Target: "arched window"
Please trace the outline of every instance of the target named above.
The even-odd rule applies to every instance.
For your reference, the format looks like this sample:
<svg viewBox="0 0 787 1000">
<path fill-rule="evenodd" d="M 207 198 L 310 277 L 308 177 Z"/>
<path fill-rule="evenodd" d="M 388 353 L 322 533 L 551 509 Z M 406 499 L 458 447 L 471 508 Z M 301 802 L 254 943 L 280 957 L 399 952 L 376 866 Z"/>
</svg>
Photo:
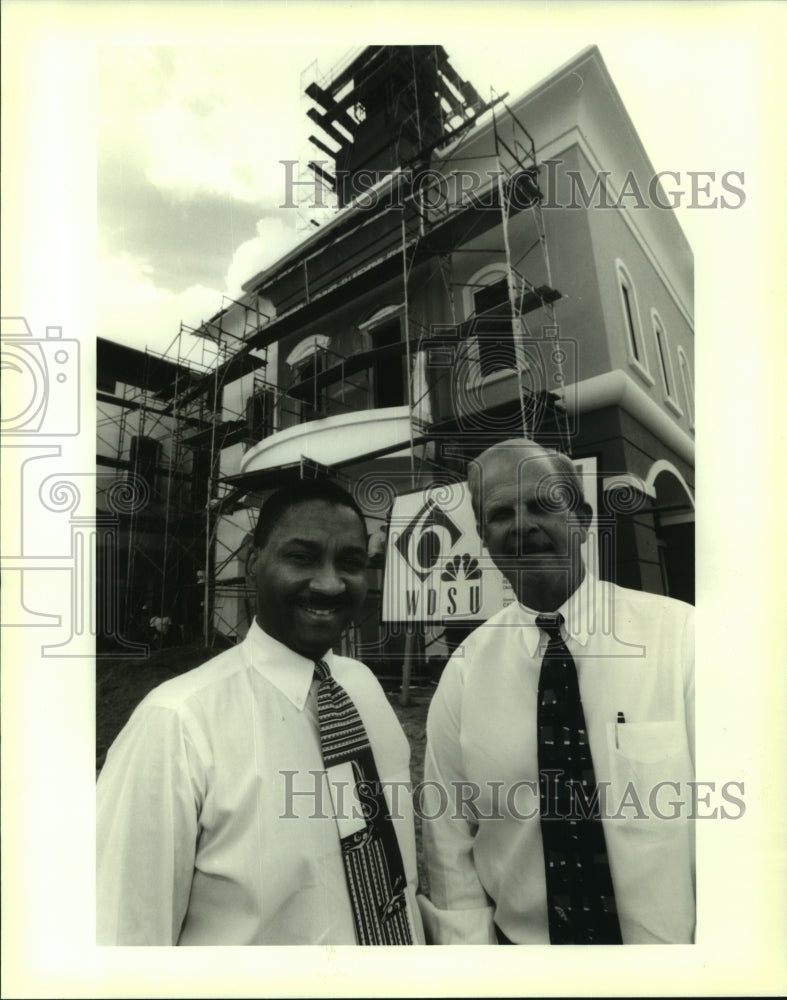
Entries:
<svg viewBox="0 0 787 1000">
<path fill-rule="evenodd" d="M 477 338 L 480 369 L 480 375 L 485 376 L 501 370 L 517 369 L 517 357 L 511 317 L 507 270 L 504 265 L 497 263 L 486 266 L 475 273 L 468 282 L 464 290 L 464 318 L 475 320 L 474 333 Z"/>
<path fill-rule="evenodd" d="M 694 390 L 692 377 L 688 359 L 682 348 L 678 347 L 678 356 L 684 393 L 689 421 L 690 425 L 693 429 L 695 420 L 694 399 Z"/>
<path fill-rule="evenodd" d="M 676 415 L 681 416 L 682 412 L 678 404 L 676 388 L 669 347 L 669 343 L 664 324 L 655 309 L 651 309 L 651 320 L 653 332 L 655 351 L 665 395 L 665 403 Z"/>
<path fill-rule="evenodd" d="M 332 340 L 328 335 L 314 334 L 299 342 L 286 358 L 286 363 L 293 373 L 294 385 L 290 390 L 301 401 L 299 418 L 303 421 L 314 418 L 324 409 L 325 393 L 324 387 L 318 387 L 317 376 L 326 369 L 327 350 Z M 303 387 L 303 392 L 297 390 L 298 385 Z"/>
<path fill-rule="evenodd" d="M 630 365 L 650 387 L 655 383 L 650 374 L 645 347 L 642 335 L 636 291 L 630 275 L 624 264 L 618 259 L 616 263 L 616 267 L 627 349 Z"/>
<path fill-rule="evenodd" d="M 370 383 L 372 390 L 372 405 L 377 408 L 383 408 L 403 405 L 408 402 L 406 351 L 402 319 L 405 307 L 400 303 L 394 303 L 379 309 L 369 318 L 358 324 L 358 328 L 368 340 L 371 349 L 377 352 L 369 370 Z"/>
<path fill-rule="evenodd" d="M 286 359 L 286 363 L 291 369 L 295 370 L 305 361 L 309 359 L 315 354 L 327 349 L 329 347 L 331 340 L 329 336 L 322 334 L 314 334 L 299 342 L 290 352 Z"/>
</svg>

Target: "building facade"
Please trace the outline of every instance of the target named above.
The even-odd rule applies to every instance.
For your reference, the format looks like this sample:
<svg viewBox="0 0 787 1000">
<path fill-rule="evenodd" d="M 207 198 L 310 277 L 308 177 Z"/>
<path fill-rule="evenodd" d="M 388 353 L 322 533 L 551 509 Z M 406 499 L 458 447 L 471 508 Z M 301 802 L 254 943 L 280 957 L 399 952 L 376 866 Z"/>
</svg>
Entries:
<svg viewBox="0 0 787 1000">
<path fill-rule="evenodd" d="M 397 497 L 463 481 L 467 460 L 493 442 L 525 434 L 594 469 L 590 486 L 606 553 L 599 571 L 623 585 L 693 601 L 694 526 L 693 257 L 662 187 L 596 48 L 587 49 L 518 99 L 481 97 L 455 71 L 441 46 L 378 46 L 365 48 L 326 79 L 308 85 L 315 154 L 308 174 L 284 163 L 285 205 L 319 209 L 332 200 L 336 210 L 290 253 L 246 282 L 243 294 L 197 331 L 216 351 L 210 420 L 198 429 L 210 447 L 206 534 L 227 556 L 208 559 L 210 613 L 228 637 L 242 636 L 252 613 L 244 558 L 259 504 L 267 492 L 292 476 L 332 474 L 357 494 L 373 536 L 388 524 L 388 547 L 402 532 L 389 520 Z M 373 567 L 369 599 L 349 648 L 384 671 L 404 655 L 407 631 L 380 619 L 382 573 Z M 434 617 L 418 629 L 418 648 L 439 659 L 457 636 Z M 208 372 L 194 398 L 207 394 Z"/>
</svg>

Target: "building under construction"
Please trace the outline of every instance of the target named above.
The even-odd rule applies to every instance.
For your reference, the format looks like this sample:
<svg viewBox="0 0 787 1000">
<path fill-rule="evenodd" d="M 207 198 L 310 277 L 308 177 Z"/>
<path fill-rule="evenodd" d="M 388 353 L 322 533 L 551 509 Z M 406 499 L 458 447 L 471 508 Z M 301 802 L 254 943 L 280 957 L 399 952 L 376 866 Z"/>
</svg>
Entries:
<svg viewBox="0 0 787 1000">
<path fill-rule="evenodd" d="M 456 72 L 442 46 L 369 46 L 304 87 L 313 154 L 301 164 L 283 163 L 284 202 L 308 222 L 309 232 L 296 248 L 245 283 L 241 299 L 229 300 L 196 330 L 182 327 L 165 358 L 99 342 L 99 460 L 108 488 L 121 476 L 139 495 L 122 519 L 117 567 L 123 582 L 114 619 L 102 628 L 107 649 L 118 635 L 139 638 L 156 618 L 183 640 L 233 641 L 244 635 L 254 608 L 244 563 L 261 500 L 288 477 L 330 475 L 351 489 L 366 513 L 370 533 L 386 539 L 374 553 L 367 604 L 345 647 L 383 674 L 395 675 L 404 657 L 438 661 L 479 615 L 463 614 L 449 621 L 445 608 L 400 604 L 389 593 L 411 570 L 422 585 L 463 547 L 418 548 L 418 537 L 439 522 L 452 525 L 451 545 L 464 531 L 444 492 L 463 482 L 467 460 L 492 443 L 523 434 L 569 454 L 586 473 L 603 553 L 597 570 L 619 584 L 694 600 L 693 266 L 691 252 L 673 213 L 653 204 L 633 210 L 627 191 L 649 192 L 654 171 L 596 47 L 586 50 L 521 97 L 480 93 Z M 401 577 L 379 567 L 386 556 L 403 559 Z M 202 346 L 199 359 L 184 353 L 196 333 Z"/>
</svg>

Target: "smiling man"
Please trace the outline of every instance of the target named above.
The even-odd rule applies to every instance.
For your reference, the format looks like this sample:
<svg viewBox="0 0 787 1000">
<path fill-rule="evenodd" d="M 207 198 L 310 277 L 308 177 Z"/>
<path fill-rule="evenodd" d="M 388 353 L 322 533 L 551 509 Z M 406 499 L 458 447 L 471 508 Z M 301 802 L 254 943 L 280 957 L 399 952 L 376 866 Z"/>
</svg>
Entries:
<svg viewBox="0 0 787 1000">
<path fill-rule="evenodd" d="M 617 587 L 589 574 L 580 549 L 588 536 L 591 512 L 571 460 L 524 439 L 495 444 L 469 465 L 468 482 L 480 534 L 494 563 L 508 578 L 518 599 L 474 631 L 447 664 L 428 714 L 424 794 L 424 841 L 431 901 L 422 904 L 425 927 L 432 943 L 572 944 L 691 943 L 694 932 L 694 863 L 691 813 L 693 768 L 693 608 L 676 600 Z M 659 795 L 669 787 L 669 804 Z"/>
<path fill-rule="evenodd" d="M 416 872 L 414 832 L 409 792 L 409 745 L 379 683 L 364 665 L 331 652 L 362 605 L 366 591 L 366 529 L 362 512 L 348 493 L 327 480 L 310 480 L 277 491 L 265 502 L 256 528 L 253 570 L 257 588 L 257 615 L 244 642 L 207 663 L 156 688 L 140 704 L 110 750 L 98 784 L 98 940 L 100 944 L 161 945 L 326 944 L 403 944 L 423 942 L 422 929 L 414 895 Z"/>
</svg>

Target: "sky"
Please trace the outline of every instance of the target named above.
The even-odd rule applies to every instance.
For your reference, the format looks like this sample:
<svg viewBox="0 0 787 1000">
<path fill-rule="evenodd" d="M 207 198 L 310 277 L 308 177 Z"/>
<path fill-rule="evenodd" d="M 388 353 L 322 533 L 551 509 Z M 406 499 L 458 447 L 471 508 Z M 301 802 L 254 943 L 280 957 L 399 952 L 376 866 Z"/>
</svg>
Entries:
<svg viewBox="0 0 787 1000">
<path fill-rule="evenodd" d="M 240 293 L 242 284 L 307 235 L 294 210 L 283 207 L 283 160 L 315 156 L 305 139 L 315 128 L 306 116 L 305 84 L 328 70 L 350 50 L 380 39 L 372 32 L 362 38 L 357 30 L 311 40 L 288 28 L 241 45 L 234 38 L 186 45 L 114 41 L 99 48 L 97 155 L 98 216 L 97 331 L 100 336 L 164 353 L 172 346 L 182 323 L 194 327 Z M 414 40 L 443 43 L 457 71 L 486 98 L 492 89 L 516 98 L 590 44 L 597 44 L 655 169 L 685 172 L 713 168 L 719 132 L 713 133 L 714 98 L 731 62 L 741 65 L 735 34 L 705 24 L 701 33 L 676 8 L 657 14 L 649 4 L 597 6 L 595 19 L 587 16 L 589 8 L 508 5 L 515 31 L 501 33 L 499 22 L 477 16 L 475 32 L 438 29 Z M 702 221 L 685 209 L 677 213 L 691 244 Z M 740 167 L 729 150 L 718 172 Z"/>
<path fill-rule="evenodd" d="M 780 995 L 787 976 L 784 955 L 785 799 L 773 761 L 784 759 L 785 630 L 747 626 L 783 618 L 785 529 L 783 511 L 784 397 L 784 226 L 787 214 L 782 173 L 787 154 L 783 107 L 786 6 L 778 3 L 517 2 L 230 2 L 18 2 L 3 0 L 2 316 L 25 316 L 37 341 L 51 325 L 80 354 L 81 394 L 57 396 L 81 419 L 79 435 L 53 424 L 45 441 L 11 439 L 3 450 L 3 525 L 9 524 L 7 555 L 18 552 L 22 493 L 13 469 L 53 468 L 80 484 L 95 474 L 95 334 L 163 352 L 177 336 L 181 321 L 195 326 L 298 236 L 292 210 L 280 211 L 281 159 L 299 158 L 305 113 L 300 97 L 302 72 L 317 58 L 325 71 L 348 48 L 378 42 L 443 44 L 457 70 L 486 97 L 489 86 L 520 95 L 592 43 L 598 46 L 655 170 L 745 172 L 746 204 L 738 211 L 677 211 L 695 255 L 697 433 L 697 507 L 699 766 L 703 780 L 745 779 L 749 809 L 745 823 L 707 823 L 699 830 L 701 935 L 695 948 L 561 957 L 559 970 L 548 949 L 496 957 L 493 970 L 470 949 L 435 949 L 428 962 L 418 955 L 391 959 L 384 988 L 415 996 L 456 984 L 457 993 L 515 995 L 525 978 L 535 993 L 641 993 L 643 988 L 665 995 Z M 10 662 L 24 668 L 3 671 L 4 809 L 14 820 L 4 828 L 4 906 L 17 902 L 4 926 L 4 987 L 15 996 L 291 996 L 293 973 L 307 982 L 303 994 L 365 992 L 381 982 L 378 956 L 315 955 L 294 964 L 291 954 L 260 957 L 254 949 L 192 949 L 190 955 L 92 948 L 94 857 L 92 843 L 95 673 L 93 660 L 42 657 L 39 629 L 18 628 Z M 24 518 L 37 545 L 49 520 L 37 496 Z M 60 569 L 44 596 L 60 609 Z M 65 525 L 56 534 L 66 559 L 72 536 Z"/>
</svg>

